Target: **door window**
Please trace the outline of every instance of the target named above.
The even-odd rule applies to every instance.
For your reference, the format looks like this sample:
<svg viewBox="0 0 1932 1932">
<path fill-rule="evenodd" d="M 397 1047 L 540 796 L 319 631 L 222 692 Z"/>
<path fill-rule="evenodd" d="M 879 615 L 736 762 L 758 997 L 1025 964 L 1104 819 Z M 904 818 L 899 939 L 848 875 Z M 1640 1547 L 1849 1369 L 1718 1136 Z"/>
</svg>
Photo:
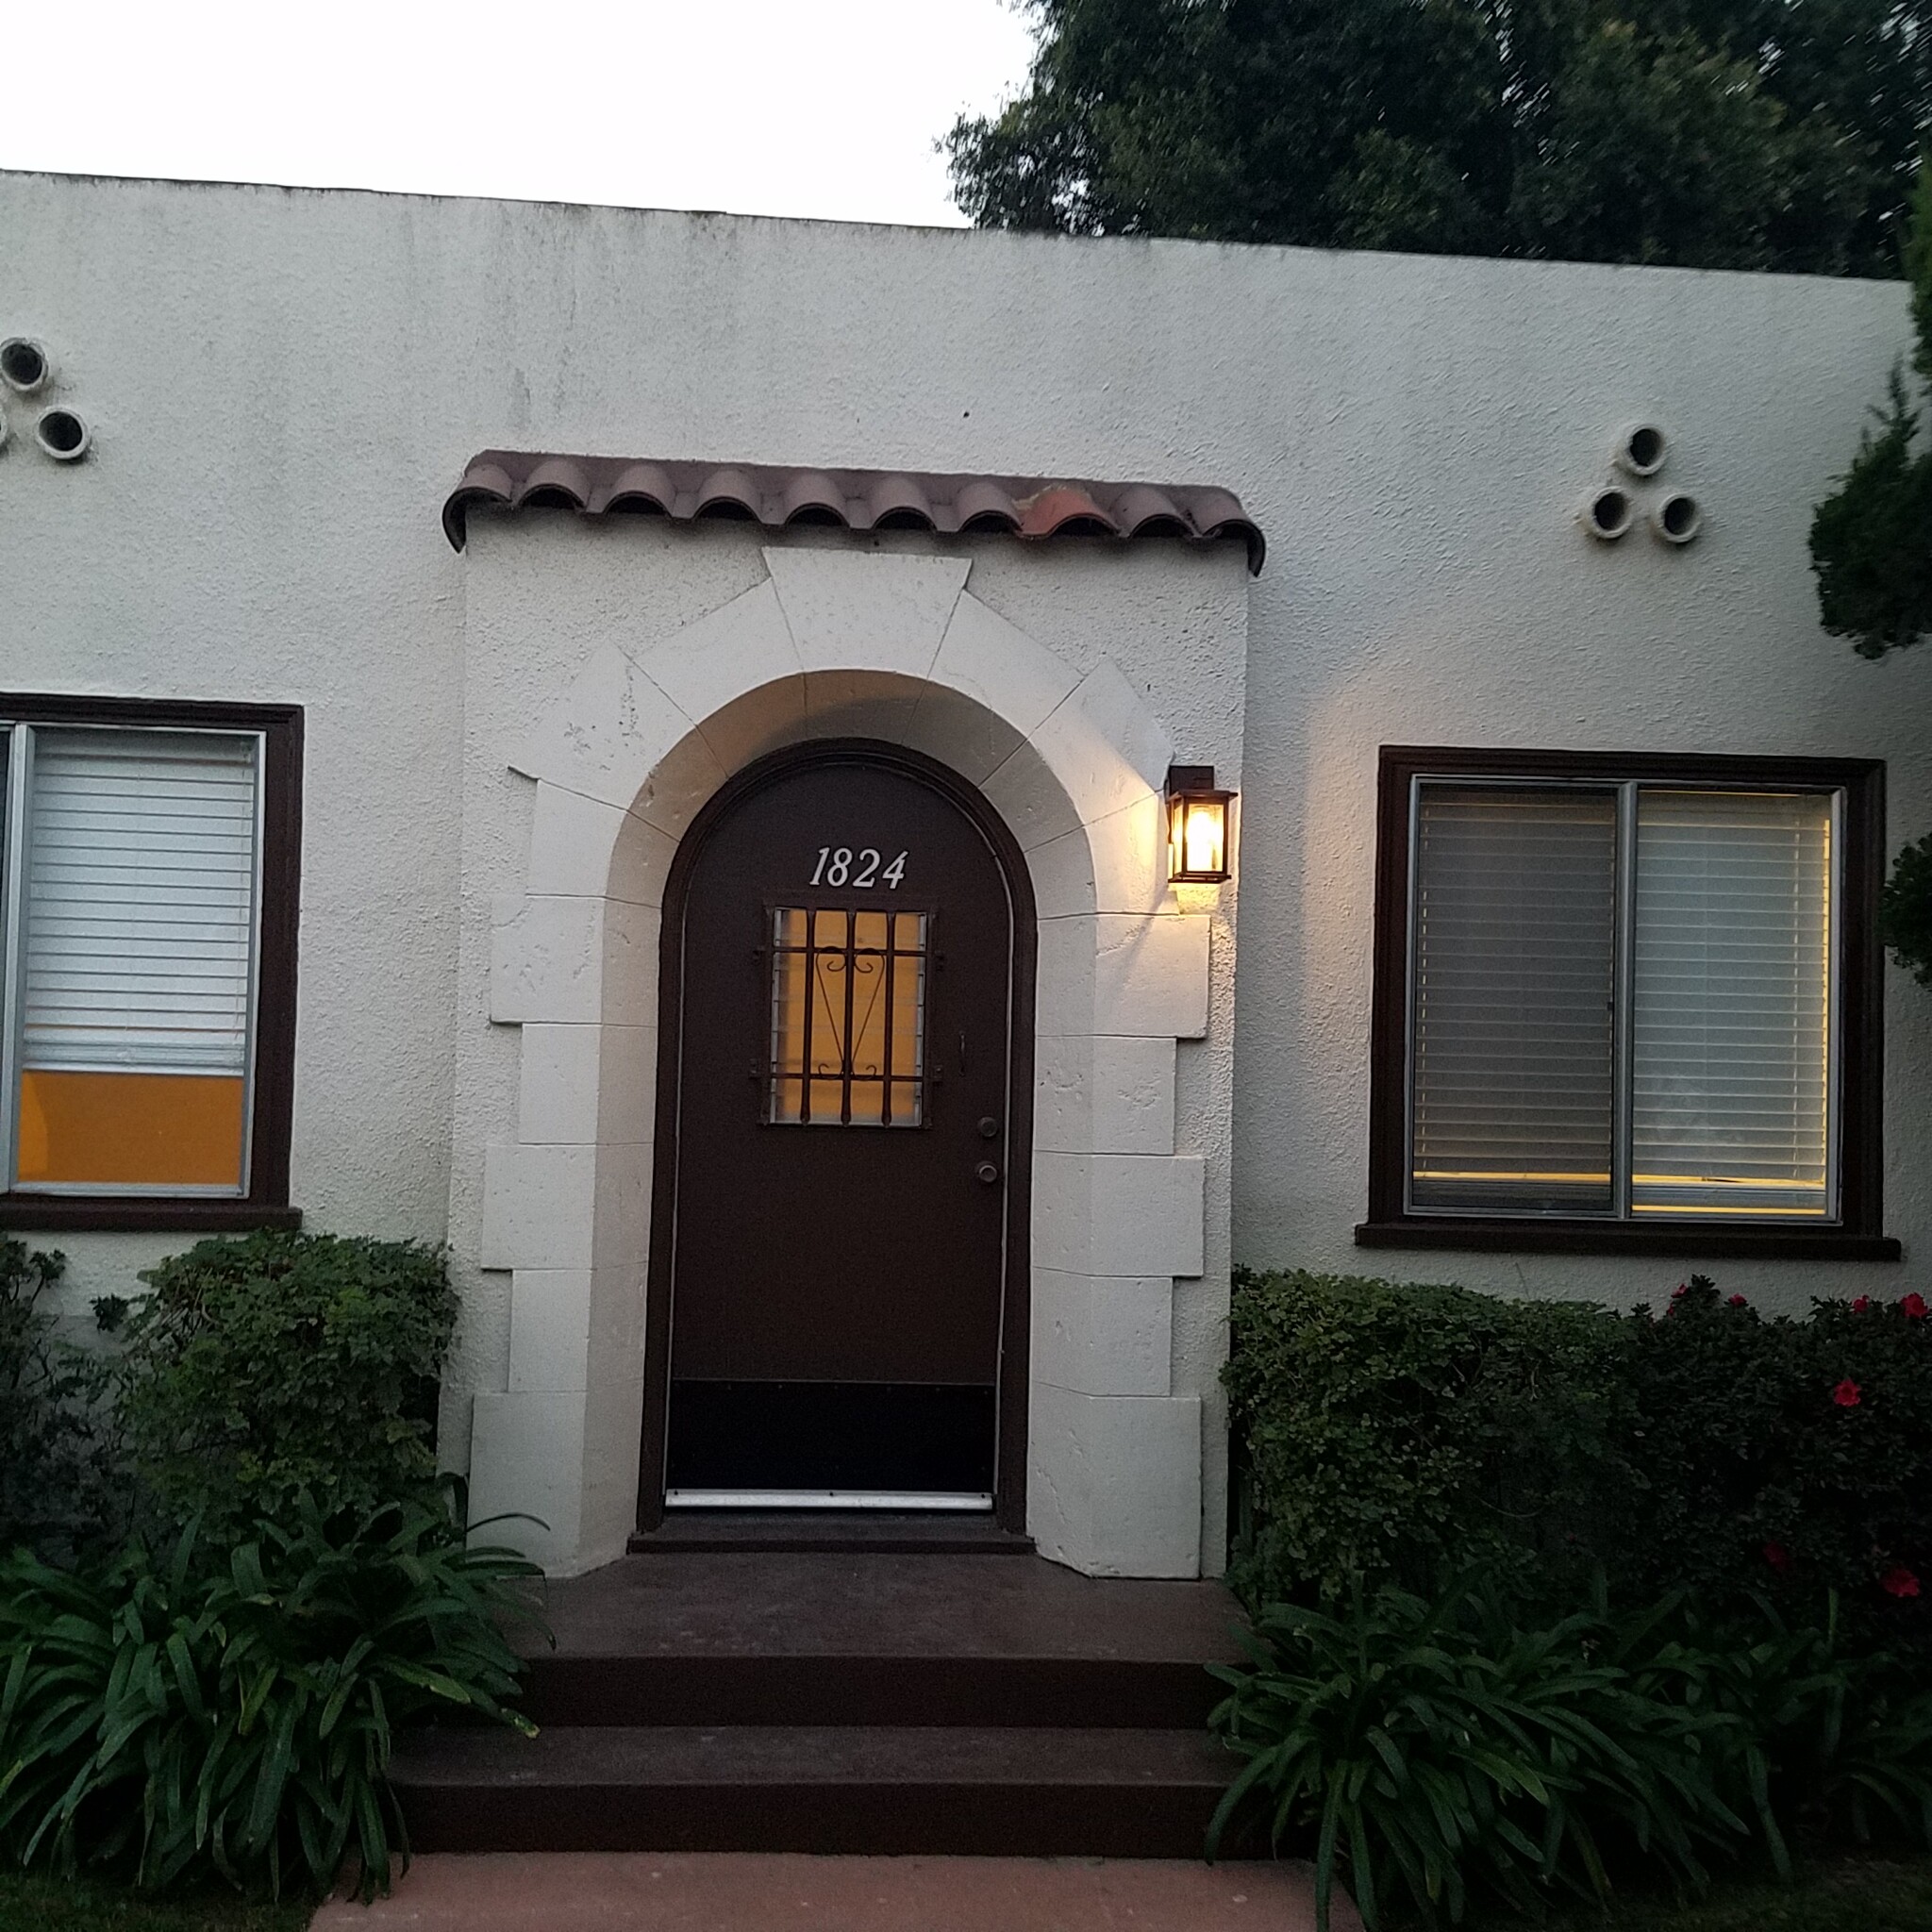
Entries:
<svg viewBox="0 0 1932 1932">
<path fill-rule="evenodd" d="M 917 1126 L 923 1124 L 928 916 L 923 912 L 783 908 L 774 909 L 767 1119 L 774 1124 Z"/>
</svg>

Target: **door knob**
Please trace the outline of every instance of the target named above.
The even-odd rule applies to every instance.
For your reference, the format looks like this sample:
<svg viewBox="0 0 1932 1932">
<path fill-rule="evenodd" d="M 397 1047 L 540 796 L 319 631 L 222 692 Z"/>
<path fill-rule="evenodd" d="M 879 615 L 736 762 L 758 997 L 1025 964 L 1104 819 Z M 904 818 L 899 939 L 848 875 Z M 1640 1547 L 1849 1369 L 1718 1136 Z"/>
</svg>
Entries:
<svg viewBox="0 0 1932 1932">
<path fill-rule="evenodd" d="M 1000 1171 L 996 1164 L 989 1160 L 980 1162 L 974 1170 L 977 1179 L 984 1184 L 991 1185 L 998 1180 Z"/>
<path fill-rule="evenodd" d="M 977 1124 L 978 1135 L 983 1139 L 990 1140 L 996 1138 L 999 1132 L 999 1124 L 996 1118 L 990 1116 L 979 1118 Z"/>
</svg>

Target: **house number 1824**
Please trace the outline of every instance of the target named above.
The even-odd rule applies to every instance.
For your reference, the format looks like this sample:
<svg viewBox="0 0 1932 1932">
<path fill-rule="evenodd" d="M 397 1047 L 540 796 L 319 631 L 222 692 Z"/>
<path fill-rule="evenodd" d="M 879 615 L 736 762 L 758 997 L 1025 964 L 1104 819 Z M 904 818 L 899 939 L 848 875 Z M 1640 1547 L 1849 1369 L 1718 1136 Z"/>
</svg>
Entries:
<svg viewBox="0 0 1932 1932">
<path fill-rule="evenodd" d="M 908 854 L 904 850 L 881 870 L 881 853 L 874 848 L 863 848 L 855 855 L 851 847 L 824 847 L 819 849 L 817 864 L 809 882 L 811 886 L 824 885 L 837 888 L 869 889 L 881 881 L 894 891 L 903 879 Z"/>
</svg>

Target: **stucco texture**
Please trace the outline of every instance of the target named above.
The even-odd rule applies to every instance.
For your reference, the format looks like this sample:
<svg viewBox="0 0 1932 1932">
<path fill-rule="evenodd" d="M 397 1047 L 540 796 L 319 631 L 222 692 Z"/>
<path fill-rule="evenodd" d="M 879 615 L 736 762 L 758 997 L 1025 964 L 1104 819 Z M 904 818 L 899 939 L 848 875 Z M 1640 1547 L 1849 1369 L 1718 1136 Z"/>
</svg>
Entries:
<svg viewBox="0 0 1932 1932">
<path fill-rule="evenodd" d="M 1231 486 L 1270 538 L 1268 569 L 1247 590 L 1247 698 L 1199 634 L 1187 575 L 1119 549 L 971 544 L 974 593 L 1077 666 L 1110 656 L 1189 755 L 1195 726 L 1241 785 L 1240 992 L 1218 973 L 1208 1039 L 1179 1048 L 1176 1145 L 1228 1138 L 1207 1115 L 1216 1055 L 1235 1091 L 1230 1157 L 1208 1167 L 1227 1200 L 1234 1257 L 1624 1301 L 1667 1291 L 1688 1262 L 1357 1252 L 1350 1232 L 1365 1211 L 1374 768 L 1381 742 L 1839 754 L 1888 759 L 1892 844 L 1932 828 L 1932 648 L 1869 665 L 1818 630 L 1805 530 L 1908 336 L 1903 290 L 1876 283 L 851 226 L 611 209 L 0 175 L 0 331 L 43 339 L 95 441 L 86 462 L 57 466 L 32 447 L 30 408 L 8 397 L 0 511 L 10 566 L 0 605 L 0 682 L 9 689 L 300 702 L 308 713 L 293 1194 L 313 1226 L 433 1238 L 477 1224 L 481 1174 L 451 1157 L 518 1100 L 514 1047 L 477 1035 L 486 908 L 462 894 L 465 875 L 514 878 L 529 839 L 530 786 L 484 746 L 462 649 L 467 565 L 442 541 L 436 511 L 470 455 L 490 445 L 788 463 L 1146 478 Z M 1907 1243 L 1905 1266 L 1715 1263 L 1727 1287 L 1795 1309 L 1813 1292 L 1932 1288 L 1932 1001 L 1889 968 L 1886 1226 Z M 623 572 L 624 624 L 666 636 L 757 581 L 755 547 L 719 530 L 588 529 L 544 513 L 517 525 L 517 543 L 657 544 L 661 568 Z M 1663 483 L 1692 489 L 1707 511 L 1700 541 L 1672 552 L 1641 531 L 1602 546 L 1573 521 L 1620 424 L 1643 417 L 1673 436 Z M 574 644 L 538 632 L 491 664 L 490 718 L 540 708 L 575 663 Z M 508 1363 L 508 1276 L 472 1274 L 460 1385 L 503 1390 Z M 1224 1310 L 1182 1283 L 1173 1309 L 1174 1384 L 1211 1397 Z M 74 1301 L 115 1288 L 178 1238 L 67 1237 Z"/>
</svg>

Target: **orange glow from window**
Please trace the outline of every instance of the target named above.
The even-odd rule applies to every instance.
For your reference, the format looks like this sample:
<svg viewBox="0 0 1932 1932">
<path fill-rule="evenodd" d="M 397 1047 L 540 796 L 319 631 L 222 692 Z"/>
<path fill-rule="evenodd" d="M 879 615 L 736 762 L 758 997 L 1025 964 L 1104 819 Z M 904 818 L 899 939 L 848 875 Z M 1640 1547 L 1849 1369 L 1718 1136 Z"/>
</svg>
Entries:
<svg viewBox="0 0 1932 1932">
<path fill-rule="evenodd" d="M 27 1070 L 21 1074 L 18 1177 L 22 1186 L 66 1184 L 152 1188 L 206 1187 L 241 1191 L 245 1083 L 241 1077 Z"/>
</svg>

